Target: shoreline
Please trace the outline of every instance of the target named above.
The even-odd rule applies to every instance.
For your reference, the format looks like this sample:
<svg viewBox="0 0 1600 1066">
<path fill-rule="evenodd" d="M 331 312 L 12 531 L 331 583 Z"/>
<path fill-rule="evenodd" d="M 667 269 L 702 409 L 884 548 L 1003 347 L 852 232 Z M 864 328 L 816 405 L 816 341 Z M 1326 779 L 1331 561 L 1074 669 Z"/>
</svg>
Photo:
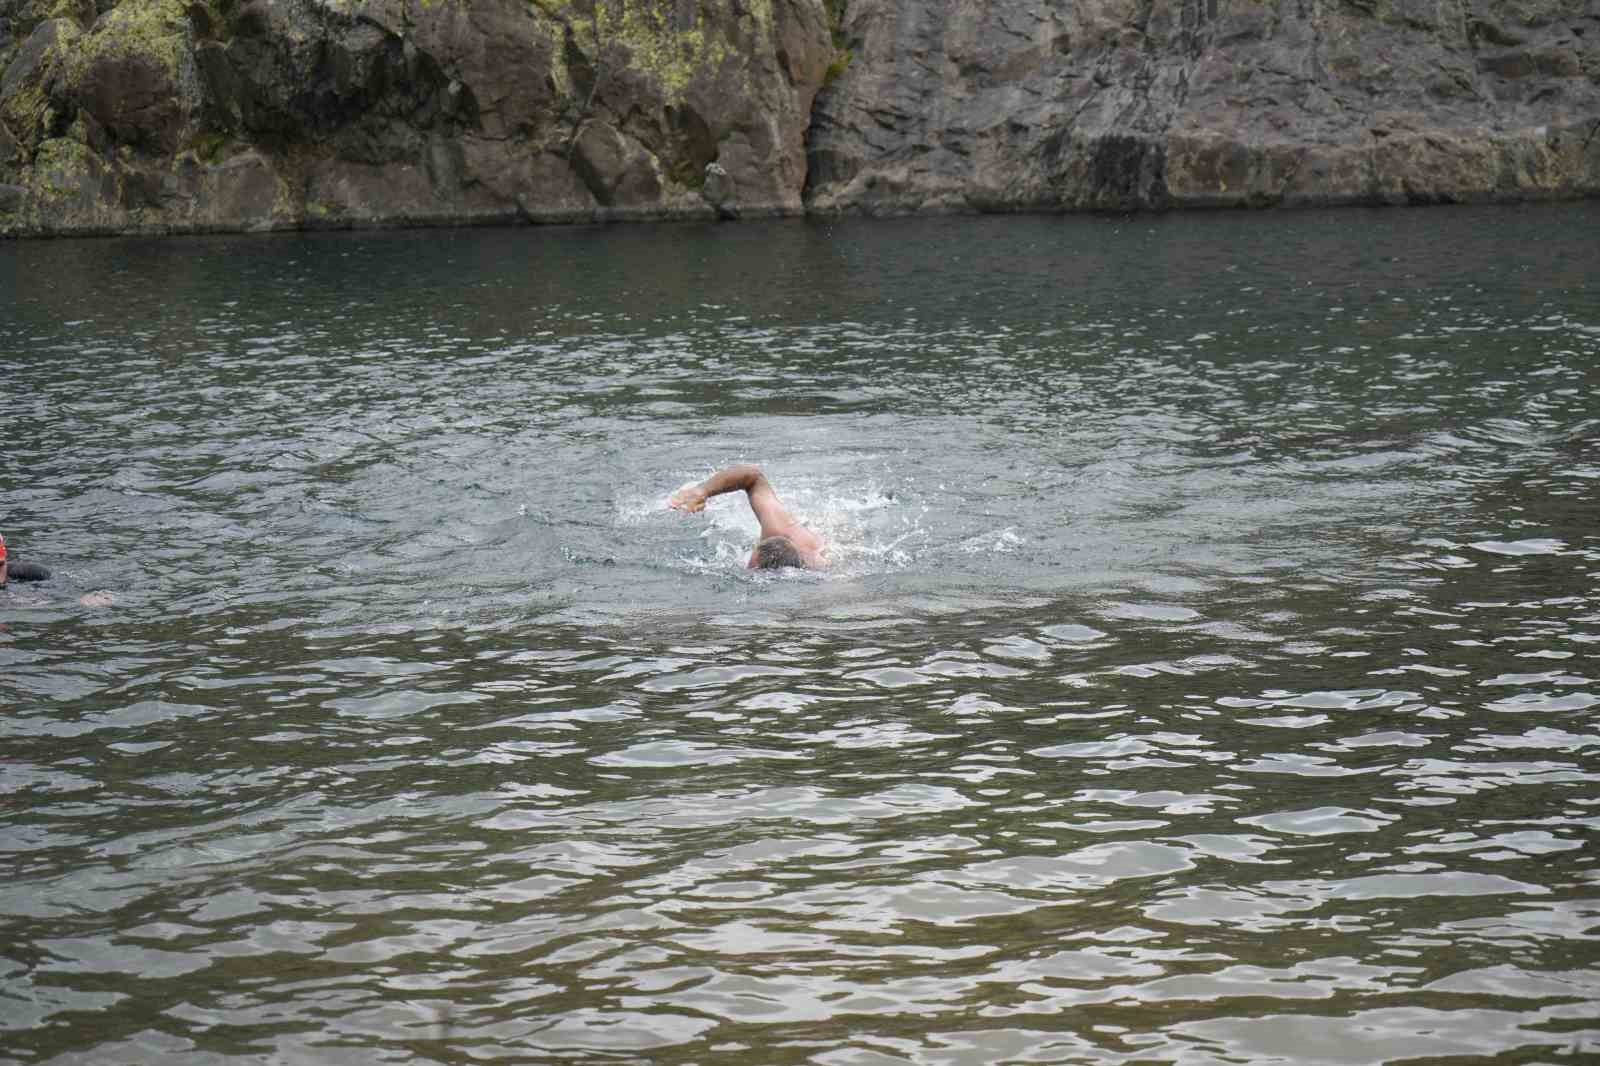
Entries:
<svg viewBox="0 0 1600 1066">
<path fill-rule="evenodd" d="M 240 225 L 196 223 L 82 224 L 8 230 L 0 224 L 0 241 L 229 236 L 375 232 L 441 229 L 500 229 L 705 223 L 730 224 L 776 220 L 840 221 L 1007 216 L 1153 217 L 1184 214 L 1239 214 L 1262 215 L 1308 211 L 1438 209 L 1457 207 L 1508 207 L 1571 204 L 1600 200 L 1600 189 L 1544 191 L 1398 199 L 1384 196 L 1312 197 L 1277 203 L 1254 203 L 1236 199 L 1195 200 L 1156 206 L 1049 206 L 1036 204 L 957 206 L 942 203 L 931 206 L 901 208 L 870 205 L 848 208 L 748 209 L 731 218 L 712 209 L 702 211 L 634 209 L 630 210 L 551 213 L 534 218 L 520 212 L 374 216 L 370 217 L 286 219 Z"/>
</svg>

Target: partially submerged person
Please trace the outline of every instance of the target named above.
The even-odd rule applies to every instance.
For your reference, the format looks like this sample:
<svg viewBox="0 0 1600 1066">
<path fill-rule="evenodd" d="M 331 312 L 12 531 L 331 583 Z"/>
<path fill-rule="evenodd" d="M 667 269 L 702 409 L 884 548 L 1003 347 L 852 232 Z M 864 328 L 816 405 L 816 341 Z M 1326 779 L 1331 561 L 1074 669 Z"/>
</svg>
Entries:
<svg viewBox="0 0 1600 1066">
<path fill-rule="evenodd" d="M 749 504 L 760 525 L 759 537 L 747 564 L 750 569 L 778 569 L 783 567 L 822 568 L 827 565 L 826 547 L 822 539 L 804 526 L 785 508 L 772 486 L 759 468 L 753 465 L 742 464 L 719 471 L 700 484 L 678 490 L 668 501 L 669 507 L 693 514 L 703 510 L 709 498 L 730 492 L 742 490 L 746 492 Z"/>
<path fill-rule="evenodd" d="M 0 587 L 4 587 L 11 578 L 20 581 L 39 581 L 47 579 L 51 574 L 47 568 L 37 564 L 9 560 L 3 535 L 0 535 Z"/>
</svg>

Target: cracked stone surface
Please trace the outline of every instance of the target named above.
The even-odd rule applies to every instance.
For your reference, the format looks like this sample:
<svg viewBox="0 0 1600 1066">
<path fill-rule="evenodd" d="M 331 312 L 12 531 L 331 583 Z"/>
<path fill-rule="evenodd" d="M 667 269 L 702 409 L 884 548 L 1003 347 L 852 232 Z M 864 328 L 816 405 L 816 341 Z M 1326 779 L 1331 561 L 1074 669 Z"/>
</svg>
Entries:
<svg viewBox="0 0 1600 1066">
<path fill-rule="evenodd" d="M 0 235 L 274 229 L 445 222 L 547 222 L 791 214 L 1164 209 L 1182 207 L 1502 201 L 1600 195 L 1600 0 L 451 0 L 0 0 Z"/>
<path fill-rule="evenodd" d="M 0 186 L 0 235 L 305 228 L 443 222 L 546 222 L 799 213 L 805 174 L 804 128 L 834 52 L 824 0 L 365 0 L 83 0 L 0 0 Z M 721 201 L 715 206 L 700 195 L 708 163 L 721 167 Z"/>
<path fill-rule="evenodd" d="M 1600 182 L 1600 6 L 1589 0 L 1083 0 L 850 0 L 841 30 L 851 63 L 818 97 L 808 140 L 807 204 L 815 211 L 892 213 L 979 210 L 1048 210 L 1516 200 L 1597 194 Z"/>
</svg>

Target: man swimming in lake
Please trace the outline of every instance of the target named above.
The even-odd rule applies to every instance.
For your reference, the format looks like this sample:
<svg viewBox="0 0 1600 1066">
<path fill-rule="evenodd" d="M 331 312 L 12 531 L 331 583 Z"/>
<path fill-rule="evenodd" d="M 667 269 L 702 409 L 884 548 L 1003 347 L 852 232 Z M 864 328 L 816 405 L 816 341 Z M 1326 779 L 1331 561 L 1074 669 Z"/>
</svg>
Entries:
<svg viewBox="0 0 1600 1066">
<path fill-rule="evenodd" d="M 700 484 L 678 490 L 667 502 L 670 507 L 692 514 L 704 510 L 708 498 L 738 490 L 745 490 L 751 508 L 760 524 L 759 538 L 747 564 L 750 569 L 778 569 L 785 566 L 819 569 L 827 565 L 825 543 L 790 514 L 761 470 L 754 465 L 744 464 L 719 471 Z"/>
</svg>

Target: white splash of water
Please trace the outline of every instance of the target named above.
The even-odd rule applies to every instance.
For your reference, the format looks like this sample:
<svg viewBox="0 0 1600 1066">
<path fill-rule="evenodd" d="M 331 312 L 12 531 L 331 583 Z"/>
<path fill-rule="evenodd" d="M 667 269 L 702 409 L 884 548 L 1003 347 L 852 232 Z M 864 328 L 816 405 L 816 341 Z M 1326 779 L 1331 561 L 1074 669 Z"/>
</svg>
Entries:
<svg viewBox="0 0 1600 1066">
<path fill-rule="evenodd" d="M 790 477 L 778 487 L 782 500 L 795 517 L 825 540 L 830 566 L 819 574 L 782 574 L 796 580 L 853 579 L 917 566 L 942 551 L 954 550 L 969 555 L 1014 554 L 1026 541 L 1011 525 L 940 546 L 938 512 L 914 490 L 888 490 L 876 484 L 845 486 L 827 480 Z M 689 516 L 672 510 L 666 503 L 673 490 L 662 492 L 636 492 L 617 499 L 615 517 L 618 528 L 652 527 L 664 539 L 678 542 L 668 565 L 693 573 L 720 574 L 744 571 L 760 529 L 741 492 L 710 499 L 701 513 Z M 698 549 L 683 549 L 681 541 L 687 534 L 699 539 Z"/>
</svg>

